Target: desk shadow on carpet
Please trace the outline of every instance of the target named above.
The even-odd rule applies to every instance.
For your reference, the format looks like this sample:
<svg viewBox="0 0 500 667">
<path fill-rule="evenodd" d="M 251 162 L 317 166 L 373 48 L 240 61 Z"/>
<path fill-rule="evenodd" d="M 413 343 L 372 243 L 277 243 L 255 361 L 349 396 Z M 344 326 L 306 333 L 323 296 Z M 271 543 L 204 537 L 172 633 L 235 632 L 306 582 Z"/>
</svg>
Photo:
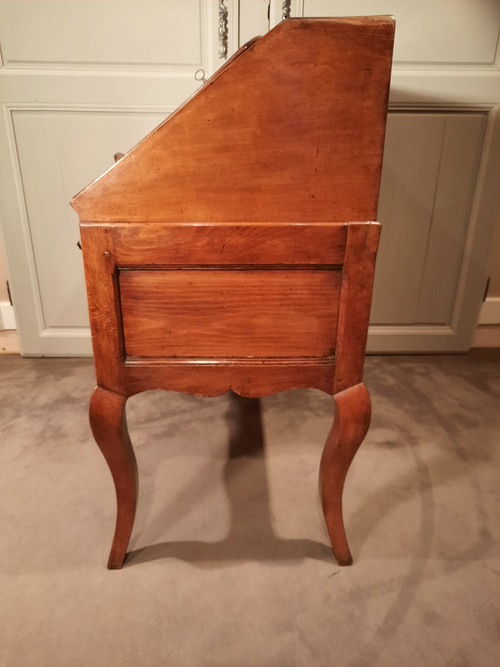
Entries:
<svg viewBox="0 0 500 667">
<path fill-rule="evenodd" d="M 231 524 L 228 534 L 222 541 L 214 542 L 196 541 L 167 541 L 132 550 L 127 556 L 124 566 L 128 566 L 162 559 L 175 558 L 203 567 L 209 567 L 214 563 L 237 561 L 301 561 L 308 558 L 336 564 L 330 546 L 310 539 L 283 539 L 276 535 L 272 527 L 268 482 L 264 454 L 264 436 L 260 399 L 245 398 L 230 392 L 227 397 L 229 404 L 226 416 L 230 429 L 228 453 L 223 475 L 231 516 Z M 243 457 L 251 465 L 242 466 Z"/>
</svg>

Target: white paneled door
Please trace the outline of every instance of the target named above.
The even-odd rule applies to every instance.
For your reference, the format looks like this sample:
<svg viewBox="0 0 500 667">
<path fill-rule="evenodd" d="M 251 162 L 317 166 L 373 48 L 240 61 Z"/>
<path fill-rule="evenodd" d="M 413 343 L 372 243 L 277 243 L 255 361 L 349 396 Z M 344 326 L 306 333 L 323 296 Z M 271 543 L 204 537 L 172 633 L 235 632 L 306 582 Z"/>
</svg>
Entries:
<svg viewBox="0 0 500 667">
<path fill-rule="evenodd" d="M 276 24 L 284 16 L 316 16 L 394 14 L 397 21 L 395 55 L 379 217 L 384 226 L 378 264 L 369 345 L 373 351 L 451 351 L 468 349 L 481 304 L 490 239 L 500 205 L 497 183 L 500 170 L 500 81 L 498 39 L 500 27 L 500 0 L 435 0 L 426 4 L 412 0 L 290 0 L 120 0 L 0 0 L 0 98 L 3 111 L 0 124 L 0 217 L 23 354 L 32 355 L 78 355 L 91 353 L 77 217 L 68 204 L 72 196 L 112 164 L 115 152 L 126 152 L 200 86 L 196 79 L 213 73 L 239 45 Z"/>
</svg>

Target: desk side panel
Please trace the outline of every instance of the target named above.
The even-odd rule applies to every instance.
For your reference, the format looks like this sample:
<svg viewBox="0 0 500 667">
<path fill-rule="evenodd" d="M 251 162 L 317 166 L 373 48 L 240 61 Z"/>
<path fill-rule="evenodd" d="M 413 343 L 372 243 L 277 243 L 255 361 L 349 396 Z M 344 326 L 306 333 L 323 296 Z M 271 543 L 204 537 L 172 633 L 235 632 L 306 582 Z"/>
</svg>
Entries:
<svg viewBox="0 0 500 667">
<path fill-rule="evenodd" d="M 169 269 L 165 270 L 121 270 L 119 279 L 126 357 L 205 358 L 275 358 L 309 357 L 322 358 L 334 355 L 341 272 L 337 270 L 269 269 L 206 269 L 202 270 Z"/>
</svg>

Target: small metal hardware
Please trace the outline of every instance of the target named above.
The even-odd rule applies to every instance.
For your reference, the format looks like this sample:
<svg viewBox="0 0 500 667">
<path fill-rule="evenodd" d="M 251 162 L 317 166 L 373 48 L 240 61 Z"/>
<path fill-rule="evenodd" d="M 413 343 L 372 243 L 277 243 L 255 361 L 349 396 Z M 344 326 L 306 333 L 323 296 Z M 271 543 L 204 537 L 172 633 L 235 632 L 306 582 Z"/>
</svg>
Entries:
<svg viewBox="0 0 500 667">
<path fill-rule="evenodd" d="M 225 0 L 219 0 L 219 11 L 218 15 L 219 19 L 219 27 L 218 31 L 220 48 L 219 51 L 219 57 L 226 59 L 228 52 L 228 10 L 225 4 Z"/>
<path fill-rule="evenodd" d="M 202 82 L 202 84 L 206 84 L 206 77 L 205 79 L 206 74 L 204 69 L 200 68 L 195 72 L 194 77 L 196 81 Z"/>
</svg>

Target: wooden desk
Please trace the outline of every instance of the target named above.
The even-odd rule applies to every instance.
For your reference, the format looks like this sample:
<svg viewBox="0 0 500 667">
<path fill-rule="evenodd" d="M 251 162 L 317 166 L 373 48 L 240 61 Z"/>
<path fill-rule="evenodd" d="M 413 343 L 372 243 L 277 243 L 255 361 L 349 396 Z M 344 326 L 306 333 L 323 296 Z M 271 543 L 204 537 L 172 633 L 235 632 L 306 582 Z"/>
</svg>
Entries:
<svg viewBox="0 0 500 667">
<path fill-rule="evenodd" d="M 342 492 L 348 468 L 369 427 L 371 403 L 362 378 L 375 260 L 380 230 L 376 217 L 394 29 L 391 16 L 348 19 L 291 19 L 241 49 L 201 90 L 105 174 L 74 198 L 72 205 L 79 214 L 97 380 L 90 407 L 91 428 L 112 472 L 117 494 L 117 522 L 108 568 L 122 567 L 133 525 L 137 496 L 137 466 L 125 423 L 124 408 L 128 396 L 150 389 L 169 389 L 211 397 L 231 390 L 243 396 L 258 397 L 293 388 L 314 387 L 332 395 L 337 409 L 319 469 L 324 516 L 338 563 L 352 563 L 342 519 Z"/>
</svg>

